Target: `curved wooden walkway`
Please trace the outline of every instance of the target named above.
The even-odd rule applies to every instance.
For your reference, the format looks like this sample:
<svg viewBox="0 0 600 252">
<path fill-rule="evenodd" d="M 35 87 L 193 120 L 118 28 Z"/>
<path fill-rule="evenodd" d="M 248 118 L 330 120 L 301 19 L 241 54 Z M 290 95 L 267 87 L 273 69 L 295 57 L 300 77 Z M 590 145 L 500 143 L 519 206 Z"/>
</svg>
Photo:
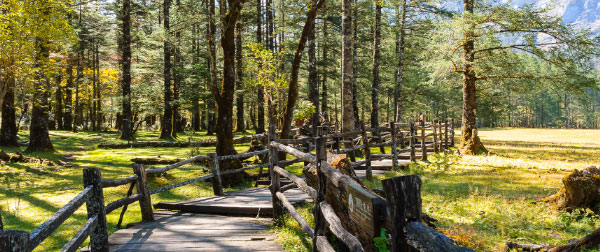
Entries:
<svg viewBox="0 0 600 252">
<path fill-rule="evenodd" d="M 147 251 L 151 252 L 160 251 L 176 252 L 217 251 L 285 251 L 275 240 L 274 236 L 267 232 L 270 219 L 261 218 L 225 216 L 189 213 L 165 212 L 154 212 L 156 221 L 131 224 L 129 228 L 119 230 L 111 235 L 109 239 L 110 252 Z"/>
</svg>

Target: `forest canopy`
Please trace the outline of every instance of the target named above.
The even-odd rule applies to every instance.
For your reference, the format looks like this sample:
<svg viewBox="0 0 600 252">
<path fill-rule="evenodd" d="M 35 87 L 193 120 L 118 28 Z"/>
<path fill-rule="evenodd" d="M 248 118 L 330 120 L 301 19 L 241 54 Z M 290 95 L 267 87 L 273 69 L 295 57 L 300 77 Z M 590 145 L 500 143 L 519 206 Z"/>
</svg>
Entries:
<svg viewBox="0 0 600 252">
<path fill-rule="evenodd" d="M 320 113 L 325 122 L 337 129 L 359 127 L 361 121 L 373 124 L 392 121 L 404 122 L 423 114 L 429 118 L 462 120 L 464 148 L 478 153 L 476 128 L 498 126 L 588 128 L 600 128 L 600 97 L 598 82 L 598 43 L 596 35 L 550 14 L 549 9 L 535 5 L 515 6 L 509 2 L 480 0 L 448 1 L 390 0 L 367 1 L 353 0 L 334 1 L 150 0 L 91 1 L 67 0 L 37 1 L 3 0 L 0 4 L 0 79 L 2 103 L 2 126 L 0 144 L 12 147 L 26 141 L 17 139 L 17 130 L 30 130 L 29 151 L 53 150 L 47 130 L 120 130 L 122 139 L 133 139 L 139 130 L 161 130 L 161 138 L 175 139 L 181 131 L 205 131 L 209 135 L 216 133 L 220 139 L 231 139 L 233 130 L 263 132 L 269 124 L 281 129 L 292 126 L 292 116 L 309 102 L 315 107 L 313 122 Z M 234 152 L 228 142 L 219 143 L 218 152 Z"/>
</svg>

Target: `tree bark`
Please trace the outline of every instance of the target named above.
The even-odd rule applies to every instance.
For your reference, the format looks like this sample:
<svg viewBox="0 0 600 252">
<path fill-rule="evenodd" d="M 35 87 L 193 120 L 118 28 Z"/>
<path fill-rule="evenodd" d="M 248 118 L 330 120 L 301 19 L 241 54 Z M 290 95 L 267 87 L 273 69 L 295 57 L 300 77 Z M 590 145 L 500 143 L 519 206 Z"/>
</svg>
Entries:
<svg viewBox="0 0 600 252">
<path fill-rule="evenodd" d="M 321 112 L 324 118 L 328 119 L 328 100 L 329 98 L 327 94 L 327 77 L 329 73 L 328 68 L 329 63 L 328 60 L 328 49 L 329 49 L 327 44 L 328 40 L 328 31 L 327 18 L 323 18 L 323 38 L 324 40 L 322 44 L 322 62 L 323 60 L 322 69 L 322 76 L 323 80 L 322 84 L 321 101 Z"/>
<path fill-rule="evenodd" d="M 222 34 L 220 43 L 223 50 L 223 81 L 220 89 L 214 84 L 211 89 L 217 101 L 217 112 L 218 114 L 216 124 L 217 143 L 216 148 L 217 155 L 221 156 L 237 154 L 233 144 L 233 106 L 235 86 L 235 54 L 236 50 L 235 45 L 235 27 L 240 15 L 244 0 L 228 0 L 228 8 L 225 10 L 225 0 L 220 0 L 219 3 L 221 15 Z M 241 184 L 246 177 L 238 174 L 230 174 L 222 177 L 222 183 L 226 186 Z M 223 171 L 238 168 L 242 165 L 239 160 L 225 160 L 221 162 L 220 166 Z M 211 13 L 214 13 L 214 0 L 210 0 L 211 4 Z"/>
<path fill-rule="evenodd" d="M 164 59 L 164 110 L 161 125 L 161 130 L 160 139 L 168 139 L 172 138 L 173 132 L 173 110 L 172 106 L 171 77 L 171 51 L 172 49 L 168 38 L 170 34 L 170 14 L 171 0 L 163 0 L 163 22 L 165 34 L 166 37 L 164 41 L 163 51 Z"/>
<path fill-rule="evenodd" d="M 133 133 L 132 117 L 131 102 L 131 40 L 130 32 L 131 22 L 131 0 L 123 0 L 120 16 L 121 22 L 121 37 L 119 47 L 121 51 L 120 65 L 121 69 L 119 77 L 119 82 L 121 83 L 122 95 L 123 95 L 122 104 L 121 135 L 119 139 L 128 140 L 132 140 L 134 136 Z"/>
<path fill-rule="evenodd" d="M 372 86 L 371 95 L 372 93 L 371 106 L 371 127 L 375 128 L 379 126 L 379 116 L 378 105 L 379 99 L 378 95 L 379 87 L 379 63 L 380 55 L 381 23 L 381 16 L 382 4 L 381 0 L 376 0 L 375 23 L 373 49 L 372 73 L 373 75 Z"/>
<path fill-rule="evenodd" d="M 99 43 L 97 43 L 96 46 L 96 70 L 97 80 L 96 107 L 96 129 L 98 130 L 102 130 L 103 114 L 101 111 L 102 109 L 102 86 L 100 76 L 100 69 L 99 48 Z"/>
<path fill-rule="evenodd" d="M 474 38 L 473 29 L 472 27 L 466 30 L 465 35 L 465 43 L 463 47 L 463 56 L 466 63 L 465 63 L 463 71 L 463 96 L 462 119 L 462 137 L 459 149 L 462 154 L 476 154 L 487 151 L 481 142 L 477 134 L 476 119 L 476 111 L 477 107 L 476 98 L 476 75 L 472 65 L 475 59 Z M 465 13 L 473 14 L 474 4 L 474 0 L 463 0 L 463 8 Z"/>
<path fill-rule="evenodd" d="M 396 122 L 400 122 L 402 117 L 403 108 L 401 96 L 402 92 L 404 76 L 403 77 L 404 62 L 405 40 L 405 30 L 406 18 L 407 0 L 402 0 L 402 11 L 399 17 L 398 5 L 396 8 L 396 25 L 398 26 L 399 32 L 396 33 L 396 52 L 398 60 L 398 65 L 397 72 L 395 77 L 396 81 L 396 84 L 394 92 L 394 119 Z"/>
<path fill-rule="evenodd" d="M 308 70 L 309 74 L 308 78 L 309 94 L 309 99 L 316 109 L 316 112 L 311 115 L 311 125 L 312 129 L 311 132 L 312 136 L 316 136 L 317 132 L 317 127 L 319 120 L 319 90 L 316 63 L 316 56 L 315 23 L 313 21 L 311 31 L 308 35 L 308 41 L 309 45 L 308 52 L 308 62 L 309 66 Z"/>
<path fill-rule="evenodd" d="M 208 44 L 209 48 L 209 56 L 208 61 L 210 76 L 210 82 L 209 87 L 216 87 L 218 82 L 217 78 L 216 59 L 216 36 L 215 13 L 215 7 L 214 0 L 207 1 L 208 5 L 208 19 L 209 23 L 208 28 L 208 36 L 209 40 Z M 209 98 L 208 107 L 208 122 L 207 135 L 212 135 L 215 131 L 215 102 L 217 98 L 214 94 L 212 99 Z"/>
<path fill-rule="evenodd" d="M 354 120 L 353 93 L 353 48 L 352 25 L 352 0 L 343 0 L 342 9 L 342 71 L 342 128 L 342 132 L 349 132 L 355 129 Z"/>
<path fill-rule="evenodd" d="M 0 146 L 15 147 L 19 146 L 17 135 L 18 131 L 16 123 L 14 100 L 15 78 L 13 73 L 9 72 L 4 78 L 6 92 L 2 101 L 2 119 L 0 133 Z"/>
<path fill-rule="evenodd" d="M 258 87 L 257 96 L 257 127 L 255 130 L 257 134 L 263 133 L 265 132 L 264 111 L 264 87 Z M 262 43 L 262 0 L 257 0 L 257 23 L 256 38 L 258 44 Z"/>
<path fill-rule="evenodd" d="M 286 107 L 285 106 L 284 120 L 281 137 L 282 139 L 286 139 L 290 138 L 291 125 L 294 107 L 298 96 L 298 74 L 303 52 L 304 51 L 309 34 L 313 32 L 315 19 L 321 6 L 322 6 L 325 0 L 312 0 L 309 5 L 309 10 L 307 14 L 307 19 L 300 37 L 292 65 L 291 73 Z"/>
<path fill-rule="evenodd" d="M 57 79 L 57 88 L 55 94 L 54 93 L 55 99 L 55 110 L 54 114 L 56 126 L 56 129 L 61 130 L 63 130 L 63 94 L 62 90 L 63 90 L 61 83 L 62 83 L 62 73 L 60 73 L 58 78 Z"/>
<path fill-rule="evenodd" d="M 350 46 L 353 48 L 352 53 L 352 100 L 354 127 L 359 129 L 360 121 L 357 98 L 357 80 L 358 76 L 357 65 L 358 55 L 357 57 L 358 47 L 357 49 L 358 43 L 358 27 L 357 23 L 358 11 L 358 7 L 357 0 L 354 0 L 354 6 L 350 8 L 352 8 L 354 19 L 351 21 L 352 25 L 352 35 L 353 41 L 352 39 L 353 44 Z"/>
<path fill-rule="evenodd" d="M 236 72 L 237 76 L 236 83 L 236 87 L 238 90 L 236 100 L 236 132 L 246 132 L 245 126 L 244 113 L 244 94 L 242 90 L 244 89 L 243 84 L 243 79 L 242 44 L 242 25 L 240 21 L 236 26 L 236 65 L 237 63 Z"/>
<path fill-rule="evenodd" d="M 30 138 L 29 145 L 26 152 L 51 151 L 54 151 L 49 135 L 48 122 L 48 118 L 49 106 L 48 102 L 49 92 L 49 80 L 44 71 L 45 65 L 43 61 L 48 60 L 49 54 L 49 49 L 46 47 L 48 42 L 38 38 L 36 40 L 36 46 L 38 50 L 36 57 L 36 79 L 34 83 L 33 105 L 31 122 L 30 127 Z"/>
<path fill-rule="evenodd" d="M 173 119 L 173 128 L 171 136 L 174 138 L 177 138 L 177 132 L 183 132 L 184 128 L 183 121 L 180 114 L 180 107 L 179 103 L 180 95 L 180 91 L 182 79 L 183 61 L 180 48 L 181 44 L 181 35 L 180 28 L 176 28 L 175 37 L 176 44 L 173 49 L 174 57 L 174 68 L 172 68 L 173 80 L 173 102 L 172 107 Z M 177 12 L 181 11 L 181 0 L 176 0 Z"/>
<path fill-rule="evenodd" d="M 63 130 L 71 130 L 73 129 L 72 125 L 73 121 L 72 116 L 73 111 L 72 107 L 72 102 L 73 80 L 73 61 L 72 56 L 73 55 L 69 54 L 66 68 L 67 80 L 65 91 L 65 110 L 63 122 Z"/>
</svg>

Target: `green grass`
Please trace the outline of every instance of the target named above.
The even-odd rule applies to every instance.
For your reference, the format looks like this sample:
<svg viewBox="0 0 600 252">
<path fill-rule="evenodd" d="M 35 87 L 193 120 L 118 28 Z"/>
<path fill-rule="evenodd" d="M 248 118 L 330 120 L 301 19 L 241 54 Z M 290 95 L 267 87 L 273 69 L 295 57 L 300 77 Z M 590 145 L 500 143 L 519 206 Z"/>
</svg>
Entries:
<svg viewBox="0 0 600 252">
<path fill-rule="evenodd" d="M 478 132 L 484 143 L 493 154 L 478 156 L 434 155 L 429 162 L 419 162 L 412 164 L 407 171 L 392 171 L 366 183 L 371 187 L 381 187 L 381 180 L 402 175 L 417 174 L 422 178 L 423 211 L 439 220 L 437 224 L 440 230 L 464 246 L 468 246 L 479 251 L 501 251 L 507 241 L 542 244 L 566 244 L 569 239 L 580 238 L 600 227 L 600 217 L 584 209 L 573 213 L 566 213 L 547 203 L 536 203 L 534 199 L 554 194 L 562 185 L 561 179 L 572 170 L 600 164 L 600 130 L 542 129 L 483 129 Z M 309 251 L 311 247 L 293 237 L 300 231 L 298 224 L 286 219 L 286 227 L 276 227 L 281 242 L 292 251 Z"/>
<path fill-rule="evenodd" d="M 161 157 L 184 158 L 190 157 L 193 149 L 197 153 L 215 152 L 214 147 L 191 148 L 147 148 L 125 149 L 99 149 L 95 147 L 100 143 L 126 142 L 118 139 L 118 134 L 114 132 L 84 132 L 75 133 L 64 131 L 53 131 L 49 134 L 57 152 L 51 153 L 35 153 L 27 155 L 51 160 L 58 165 L 48 166 L 31 163 L 10 163 L 0 166 L 0 211 L 6 229 L 31 231 L 41 224 L 82 190 L 82 169 L 89 167 L 100 168 L 104 179 L 115 179 L 129 176 L 133 173 L 131 159 L 137 157 Z M 57 251 L 70 239 L 87 220 L 84 205 L 52 235 L 39 246 L 35 251 Z M 199 182 L 152 196 L 152 202 L 181 200 L 196 197 L 213 195 L 211 184 L 207 182 Z M 151 189 L 197 177 L 207 172 L 205 168 L 197 165 L 189 165 L 170 171 L 166 175 L 149 177 L 149 185 Z M 128 185 L 104 189 L 105 201 L 108 203 L 125 196 L 128 189 Z M 138 204 L 132 204 L 125 215 L 123 224 L 138 222 L 141 218 Z M 119 216 L 120 208 L 107 216 L 109 232 L 114 233 Z M 205 136 L 205 131 L 193 134 L 180 134 L 180 141 L 214 138 Z M 136 141 L 153 141 L 158 139 L 158 132 L 140 132 Z M 64 167 L 58 163 L 70 156 L 75 158 Z M 21 151 L 25 148 L 4 148 L 8 152 Z M 21 139 L 28 139 L 27 132 L 19 132 Z M 246 149 L 247 145 L 240 145 L 235 148 L 241 152 Z M 237 188 L 227 188 L 226 190 L 234 190 Z M 249 182 L 243 186 L 251 186 Z"/>
</svg>

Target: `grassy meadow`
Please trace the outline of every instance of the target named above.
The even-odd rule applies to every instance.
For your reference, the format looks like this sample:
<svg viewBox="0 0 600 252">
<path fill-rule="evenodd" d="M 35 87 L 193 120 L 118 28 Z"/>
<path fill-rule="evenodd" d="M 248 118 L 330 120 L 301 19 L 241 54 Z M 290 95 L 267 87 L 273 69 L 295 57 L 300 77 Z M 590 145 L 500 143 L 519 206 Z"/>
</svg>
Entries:
<svg viewBox="0 0 600 252">
<path fill-rule="evenodd" d="M 381 187 L 381 179 L 417 173 L 423 179 L 423 211 L 438 220 L 438 229 L 462 245 L 473 248 L 478 251 L 501 251 L 508 240 L 519 243 L 554 244 L 566 244 L 569 239 L 580 238 L 600 227 L 600 217 L 586 210 L 570 213 L 562 212 L 549 203 L 536 203 L 535 199 L 556 193 L 562 185 L 561 179 L 574 169 L 582 169 L 592 165 L 600 165 L 600 130 L 548 129 L 480 129 L 479 134 L 491 154 L 478 156 L 434 155 L 429 162 L 418 162 L 413 164 L 406 170 L 390 172 L 366 183 L 373 188 Z M 292 251 L 309 251 L 310 239 L 304 236 L 296 237 L 301 231 L 293 219 L 285 217 L 286 227 L 275 228 L 286 248 Z M 308 206 L 301 210 L 305 216 L 310 218 L 310 211 Z"/>
<path fill-rule="evenodd" d="M 462 244 L 480 251 L 500 251 L 506 241 L 547 244 L 566 243 L 569 239 L 581 237 L 600 226 L 600 218 L 583 210 L 576 213 L 563 213 L 547 203 L 535 203 L 534 199 L 555 193 L 562 185 L 561 178 L 573 170 L 600 164 L 600 131 L 551 129 L 481 129 L 480 135 L 486 146 L 493 154 L 480 156 L 437 155 L 430 158 L 431 162 L 416 162 L 408 170 L 390 172 L 367 183 L 372 187 L 381 187 L 380 180 L 390 177 L 417 173 L 423 180 L 423 211 L 438 219 L 439 229 Z M 82 169 L 88 167 L 100 168 L 105 179 L 123 178 L 132 174 L 131 159 L 135 157 L 162 157 L 183 158 L 214 151 L 214 147 L 107 149 L 97 149 L 97 144 L 122 142 L 116 132 L 81 132 L 51 131 L 51 138 L 57 151 L 53 153 L 35 153 L 30 155 L 50 160 L 57 165 L 30 163 L 9 163 L 0 165 L 0 212 L 6 229 L 32 231 L 82 190 Z M 35 251 L 57 251 L 86 221 L 85 207 L 82 207 Z M 285 227 L 273 227 L 284 247 L 291 251 L 308 251 L 312 242 L 307 239 L 292 218 L 284 217 Z M 210 183 L 200 182 L 152 196 L 152 202 L 179 200 L 213 195 Z M 171 171 L 166 175 L 149 178 L 151 189 L 201 175 L 207 172 L 205 168 L 195 165 L 188 165 Z M 125 196 L 128 186 L 105 189 L 106 203 Z M 132 204 L 125 215 L 124 224 L 141 221 L 138 204 Z M 202 132 L 181 134 L 178 141 L 198 140 L 210 138 Z M 159 132 L 140 132 L 136 141 L 157 141 Z M 109 232 L 115 232 L 120 209 L 108 215 Z M 311 206 L 306 204 L 299 210 L 310 222 Z M 18 152 L 25 148 L 5 148 L 6 152 Z M 20 138 L 27 139 L 27 132 L 20 132 Z M 239 151 L 245 150 L 247 146 L 238 146 Z M 296 166 L 295 173 L 301 172 Z"/>
</svg>

